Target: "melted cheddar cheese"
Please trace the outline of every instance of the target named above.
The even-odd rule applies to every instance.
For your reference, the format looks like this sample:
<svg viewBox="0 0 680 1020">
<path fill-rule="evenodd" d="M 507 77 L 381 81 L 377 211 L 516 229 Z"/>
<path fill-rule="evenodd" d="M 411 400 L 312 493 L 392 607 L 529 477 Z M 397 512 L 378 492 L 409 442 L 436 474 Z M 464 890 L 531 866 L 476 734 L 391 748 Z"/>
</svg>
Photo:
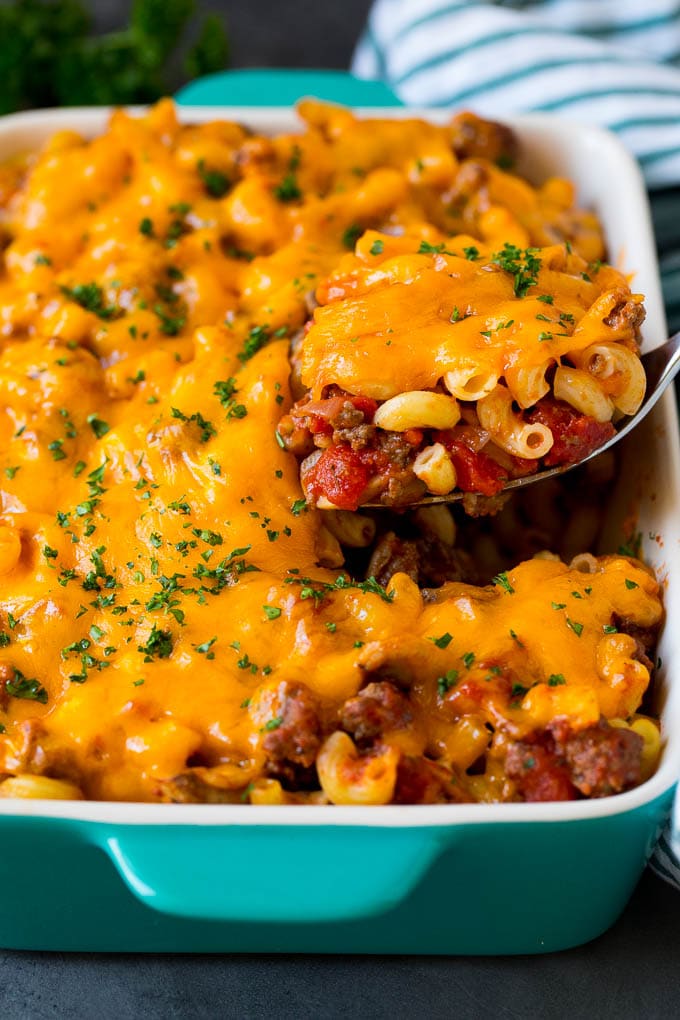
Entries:
<svg viewBox="0 0 680 1020">
<path fill-rule="evenodd" d="M 225 122 L 183 127 L 166 101 L 139 119 L 117 111 L 106 134 L 91 141 L 61 131 L 36 155 L 7 167 L 0 182 L 0 234 L 6 241 L 0 275 L 0 485 L 0 773 L 51 776 L 95 799 L 171 800 L 175 778 L 192 772 L 229 799 L 261 801 L 266 785 L 267 739 L 282 723 L 286 685 L 303 683 L 316 699 L 325 732 L 336 730 L 338 710 L 372 674 L 410 677 L 413 724 L 388 740 L 392 755 L 430 755 L 463 784 L 471 752 L 488 744 L 486 725 L 516 738 L 563 716 L 576 728 L 635 713 L 650 676 L 624 635 L 612 632 L 615 615 L 645 629 L 656 626 L 662 613 L 657 583 L 639 563 L 606 557 L 588 575 L 546 559 L 522 564 L 489 589 L 450 583 L 426 602 L 410 578 L 397 573 L 387 591 L 374 581 L 354 582 L 338 571 L 339 546 L 329 548 L 322 514 L 304 505 L 295 460 L 277 442 L 276 423 L 290 404 L 289 338 L 306 321 L 308 296 L 365 229 L 392 227 L 433 244 L 462 231 L 494 249 L 506 242 L 544 245 L 568 238 L 587 261 L 603 255 L 596 220 L 574 208 L 570 184 L 552 181 L 537 189 L 495 167 L 492 141 L 489 158 L 455 156 L 456 125 L 438 129 L 419 122 L 358 122 L 346 111 L 307 104 L 308 132 L 268 140 Z M 448 285 L 441 260 L 411 255 L 407 264 L 433 287 Z M 581 311 L 600 286 L 575 281 L 563 308 Z M 500 275 L 486 274 L 483 303 L 511 300 Z M 395 331 L 395 359 L 416 357 L 405 331 Z M 462 259 L 460 270 L 476 281 L 478 266 Z M 389 261 L 376 269 L 387 280 Z"/>
<path fill-rule="evenodd" d="M 636 351 L 636 331 L 629 319 L 610 319 L 612 311 L 626 303 L 641 304 L 642 295 L 632 295 L 625 277 L 611 266 L 588 264 L 581 256 L 567 251 L 563 245 L 528 250 L 538 269 L 524 278 L 531 287 L 517 289 L 514 274 L 502 267 L 508 263 L 523 270 L 528 255 L 517 248 L 520 258 L 509 259 L 467 236 L 458 236 L 439 246 L 421 245 L 410 236 L 390 237 L 367 231 L 357 244 L 356 255 L 349 255 L 318 291 L 320 306 L 302 347 L 302 379 L 316 399 L 332 383 L 351 393 L 384 400 L 404 391 L 434 388 L 447 371 L 474 369 L 475 373 L 511 379 L 520 373 L 557 363 L 566 355 L 576 355 L 595 343 L 620 342 Z"/>
</svg>

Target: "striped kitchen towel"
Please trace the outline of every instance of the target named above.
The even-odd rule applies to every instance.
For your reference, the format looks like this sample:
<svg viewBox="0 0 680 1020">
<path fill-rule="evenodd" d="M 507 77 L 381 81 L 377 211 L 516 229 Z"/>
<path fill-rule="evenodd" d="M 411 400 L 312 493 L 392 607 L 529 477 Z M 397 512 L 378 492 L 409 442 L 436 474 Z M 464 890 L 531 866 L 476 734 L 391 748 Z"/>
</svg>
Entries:
<svg viewBox="0 0 680 1020">
<path fill-rule="evenodd" d="M 669 325 L 672 330 L 680 329 L 680 0 L 545 0 L 398 0 L 375 0 L 354 56 L 352 70 L 357 77 L 384 80 L 404 103 L 416 106 L 473 107 L 476 113 L 493 118 L 529 111 L 562 113 L 578 121 L 612 129 L 639 161 L 649 188 Z M 666 828 L 650 865 L 659 875 L 680 889 L 680 833 Z M 680 803 L 676 802 L 676 825 L 680 828 Z"/>
<path fill-rule="evenodd" d="M 670 329 L 680 329 L 680 0 L 647 0 L 644 5 L 621 0 L 417 0 L 376 0 L 355 54 L 352 70 L 358 77 L 383 79 L 405 103 L 412 105 L 473 106 L 476 113 L 496 118 L 523 111 L 563 112 L 571 118 L 612 129 L 639 160 L 649 188 L 658 241 L 664 294 Z"/>
</svg>

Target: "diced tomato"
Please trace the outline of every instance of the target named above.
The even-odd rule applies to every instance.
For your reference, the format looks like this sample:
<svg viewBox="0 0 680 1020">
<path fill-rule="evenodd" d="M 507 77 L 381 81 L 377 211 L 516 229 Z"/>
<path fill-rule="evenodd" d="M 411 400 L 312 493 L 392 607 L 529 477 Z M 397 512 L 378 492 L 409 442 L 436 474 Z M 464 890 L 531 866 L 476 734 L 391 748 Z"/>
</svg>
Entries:
<svg viewBox="0 0 680 1020">
<path fill-rule="evenodd" d="M 349 402 L 364 415 L 365 421 L 371 423 L 378 406 L 376 401 L 367 397 L 342 394 L 323 399 L 301 403 L 292 408 L 291 416 L 298 427 L 306 428 L 313 434 L 320 434 L 331 435 L 333 431 L 332 423 L 341 413 L 345 404 Z"/>
<path fill-rule="evenodd" d="M 348 510 L 357 510 L 361 496 L 374 472 L 371 454 L 366 455 L 366 451 L 353 451 L 348 445 L 336 444 L 325 449 L 305 479 L 306 489 L 316 498 L 324 494 L 337 508 Z"/>
<path fill-rule="evenodd" d="M 473 451 L 452 432 L 439 432 L 436 438 L 446 447 L 449 452 L 456 471 L 458 488 L 466 492 L 480 493 L 487 496 L 493 496 L 502 490 L 508 479 L 508 473 L 504 468 L 482 452 Z"/>
<path fill-rule="evenodd" d="M 584 415 L 565 403 L 544 398 L 527 416 L 527 421 L 531 423 L 539 423 L 550 428 L 554 438 L 553 447 L 542 460 L 547 467 L 578 462 L 602 445 L 616 433 L 611 422 L 600 423 L 590 416 Z"/>
<path fill-rule="evenodd" d="M 416 428 L 411 428 L 401 433 L 403 439 L 413 447 L 419 447 L 423 441 L 424 433 L 422 429 Z"/>
<path fill-rule="evenodd" d="M 361 411 L 364 415 L 366 422 L 372 423 L 376 411 L 378 407 L 378 402 L 371 398 L 364 396 L 359 395 L 355 396 L 348 396 L 347 399 L 351 401 L 355 408 Z"/>
</svg>

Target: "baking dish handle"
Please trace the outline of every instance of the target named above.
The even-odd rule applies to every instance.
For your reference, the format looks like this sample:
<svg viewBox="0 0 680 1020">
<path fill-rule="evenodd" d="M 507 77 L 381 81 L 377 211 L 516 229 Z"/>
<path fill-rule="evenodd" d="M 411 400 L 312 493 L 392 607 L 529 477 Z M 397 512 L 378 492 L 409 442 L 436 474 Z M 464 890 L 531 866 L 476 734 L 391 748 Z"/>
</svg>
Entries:
<svg viewBox="0 0 680 1020">
<path fill-rule="evenodd" d="M 175 100 L 183 106 L 211 106 L 218 105 L 291 107 L 304 96 L 314 96 L 319 99 L 351 106 L 376 107 L 390 107 L 403 105 L 383 81 L 359 79 L 346 71 L 324 69 L 248 68 L 217 72 L 190 82 L 176 93 Z"/>
<path fill-rule="evenodd" d="M 337 826 L 211 826 L 125 827 L 103 837 L 101 843 L 130 892 L 147 906 L 164 914 L 197 919 L 246 922 L 312 922 L 353 920 L 385 912 L 408 896 L 452 838 L 451 829 L 445 842 L 440 829 Z"/>
</svg>

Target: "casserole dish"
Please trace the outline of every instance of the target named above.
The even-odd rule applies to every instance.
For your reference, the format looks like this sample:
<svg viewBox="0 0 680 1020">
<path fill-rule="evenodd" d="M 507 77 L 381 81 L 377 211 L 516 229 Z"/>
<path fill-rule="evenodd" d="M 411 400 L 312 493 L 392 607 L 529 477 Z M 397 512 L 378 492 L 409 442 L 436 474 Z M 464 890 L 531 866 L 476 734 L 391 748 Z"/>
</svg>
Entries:
<svg viewBox="0 0 680 1020">
<path fill-rule="evenodd" d="M 669 806 L 680 760 L 680 696 L 671 676 L 678 653 L 668 632 L 661 642 L 660 655 L 671 667 L 662 673 L 657 693 L 663 713 L 664 756 L 657 772 L 644 786 L 614 798 L 559 804 L 464 805 L 362 808 L 207 806 L 5 801 L 0 806 L 4 879 L 0 939 L 5 946 L 34 949 L 478 953 L 522 953 L 566 948 L 596 936 L 615 920 L 639 876 Z M 613 262 L 635 271 L 635 286 L 647 296 L 646 348 L 661 342 L 665 332 L 644 191 L 637 171 L 618 144 L 606 135 L 542 118 L 512 120 L 524 154 L 520 171 L 537 180 L 557 171 L 576 180 L 582 202 L 594 207 L 603 221 Z M 607 523 L 605 549 L 617 548 L 632 512 L 643 537 L 642 555 L 667 580 L 666 607 L 670 617 L 677 608 L 676 580 L 679 534 L 673 511 L 680 480 L 676 411 L 670 397 L 626 448 L 623 472 Z M 36 145 L 55 129 L 69 127 L 91 136 L 105 126 L 106 110 L 24 114 L 5 119 L 0 129 L 0 158 Z M 185 119 L 206 120 L 222 114 L 264 131 L 287 130 L 293 118 L 287 111 L 193 109 Z"/>
</svg>

